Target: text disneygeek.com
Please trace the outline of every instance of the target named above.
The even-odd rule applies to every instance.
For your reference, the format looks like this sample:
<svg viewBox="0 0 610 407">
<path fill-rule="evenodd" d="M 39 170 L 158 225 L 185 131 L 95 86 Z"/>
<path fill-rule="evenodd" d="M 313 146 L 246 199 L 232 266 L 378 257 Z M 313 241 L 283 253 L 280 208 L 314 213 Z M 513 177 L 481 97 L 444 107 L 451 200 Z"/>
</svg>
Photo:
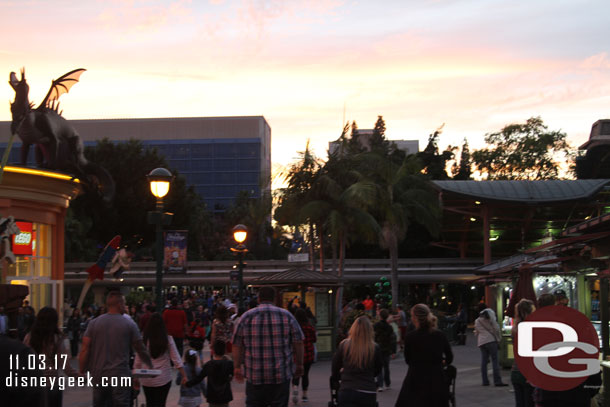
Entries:
<svg viewBox="0 0 610 407">
<path fill-rule="evenodd" d="M 42 387 L 46 388 L 63 390 L 67 387 L 131 387 L 131 377 L 101 377 L 98 383 L 93 383 L 93 378 L 88 371 L 86 376 L 71 377 L 33 376 L 23 376 L 18 373 L 13 373 L 5 378 L 5 384 L 7 388 L 29 388 Z"/>
</svg>

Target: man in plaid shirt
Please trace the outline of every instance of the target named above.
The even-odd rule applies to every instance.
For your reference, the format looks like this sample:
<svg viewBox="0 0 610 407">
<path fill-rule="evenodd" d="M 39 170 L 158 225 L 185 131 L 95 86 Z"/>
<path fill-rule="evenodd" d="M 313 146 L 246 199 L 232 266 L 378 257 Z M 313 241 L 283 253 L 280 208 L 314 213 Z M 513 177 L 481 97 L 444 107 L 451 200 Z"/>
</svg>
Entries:
<svg viewBox="0 0 610 407">
<path fill-rule="evenodd" d="M 303 345 L 304 335 L 297 321 L 290 312 L 272 304 L 275 298 L 275 290 L 270 287 L 263 287 L 259 292 L 260 305 L 243 314 L 235 330 L 233 338 L 234 377 L 239 382 L 243 382 L 242 366 L 243 362 L 246 380 L 246 407 L 287 406 L 289 398 L 290 382 L 293 376 L 298 377 L 303 374 L 303 363 L 304 349 Z"/>
</svg>

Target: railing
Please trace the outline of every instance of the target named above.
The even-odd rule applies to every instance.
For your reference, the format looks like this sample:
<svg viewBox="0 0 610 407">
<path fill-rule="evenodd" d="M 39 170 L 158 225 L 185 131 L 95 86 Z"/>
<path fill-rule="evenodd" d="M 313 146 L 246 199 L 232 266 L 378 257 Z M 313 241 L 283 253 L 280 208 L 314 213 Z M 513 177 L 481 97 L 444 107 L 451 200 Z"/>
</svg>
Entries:
<svg viewBox="0 0 610 407">
<path fill-rule="evenodd" d="M 467 281 L 474 278 L 474 270 L 482 265 L 482 259 L 439 258 L 435 259 L 398 259 L 399 280 L 417 282 Z M 235 261 L 193 261 L 188 263 L 186 273 L 164 273 L 164 285 L 229 284 L 229 273 L 235 265 Z M 368 282 L 377 280 L 382 276 L 389 276 L 391 268 L 390 259 L 347 259 L 344 266 L 344 281 L 349 282 Z M 283 260 L 270 260 L 254 261 L 250 260 L 244 272 L 244 279 L 247 284 L 259 277 L 283 271 L 295 266 L 308 267 L 310 263 L 293 263 Z M 132 262 L 129 269 L 123 273 L 124 285 L 149 285 L 154 281 L 155 267 L 155 262 Z M 86 270 L 92 263 L 66 263 L 64 277 L 66 284 L 83 284 L 87 277 Z M 332 260 L 327 260 L 324 272 L 332 274 Z M 120 283 L 106 277 L 105 284 L 114 285 Z"/>
</svg>

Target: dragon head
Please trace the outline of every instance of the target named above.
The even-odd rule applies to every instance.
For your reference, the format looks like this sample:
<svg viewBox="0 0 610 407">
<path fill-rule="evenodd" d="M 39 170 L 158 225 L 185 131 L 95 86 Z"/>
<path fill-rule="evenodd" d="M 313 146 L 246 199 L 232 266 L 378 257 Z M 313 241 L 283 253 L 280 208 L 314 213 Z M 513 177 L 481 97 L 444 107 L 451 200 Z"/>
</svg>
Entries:
<svg viewBox="0 0 610 407">
<path fill-rule="evenodd" d="M 17 80 L 17 76 L 14 71 L 10 73 L 9 82 L 11 86 L 15 91 L 15 99 L 11 106 L 11 110 L 13 118 L 13 123 L 19 120 L 30 108 L 28 97 L 29 91 L 29 86 L 26 81 L 25 76 L 25 70 L 23 67 L 21 70 L 21 80 Z"/>
<path fill-rule="evenodd" d="M 21 70 L 21 80 L 18 80 L 15 72 L 11 72 L 10 75 L 9 83 L 14 90 L 17 94 L 24 93 L 27 95 L 29 91 L 29 86 L 26 81 L 25 74 L 25 70 L 23 67 Z"/>
</svg>

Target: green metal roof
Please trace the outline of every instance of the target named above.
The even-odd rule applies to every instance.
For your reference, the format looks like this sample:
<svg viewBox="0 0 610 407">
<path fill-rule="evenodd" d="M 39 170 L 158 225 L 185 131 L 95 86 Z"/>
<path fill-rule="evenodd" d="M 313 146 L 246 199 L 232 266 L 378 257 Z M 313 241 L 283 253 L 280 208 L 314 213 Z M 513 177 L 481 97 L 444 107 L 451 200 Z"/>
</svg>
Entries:
<svg viewBox="0 0 610 407">
<path fill-rule="evenodd" d="M 487 200 L 529 203 L 546 203 L 572 201 L 590 198 L 597 193 L 605 186 L 610 183 L 610 179 L 591 179 L 589 180 L 549 180 L 533 181 L 509 180 L 487 181 L 432 181 L 435 187 L 444 192 L 449 192 L 479 200 Z"/>
<path fill-rule="evenodd" d="M 334 275 L 326 273 L 314 272 L 303 267 L 296 266 L 287 270 L 270 275 L 265 275 L 254 280 L 249 284 L 256 285 L 266 285 L 279 284 L 281 285 L 294 284 L 321 285 L 326 286 L 333 286 L 341 284 L 341 279 Z"/>
</svg>

